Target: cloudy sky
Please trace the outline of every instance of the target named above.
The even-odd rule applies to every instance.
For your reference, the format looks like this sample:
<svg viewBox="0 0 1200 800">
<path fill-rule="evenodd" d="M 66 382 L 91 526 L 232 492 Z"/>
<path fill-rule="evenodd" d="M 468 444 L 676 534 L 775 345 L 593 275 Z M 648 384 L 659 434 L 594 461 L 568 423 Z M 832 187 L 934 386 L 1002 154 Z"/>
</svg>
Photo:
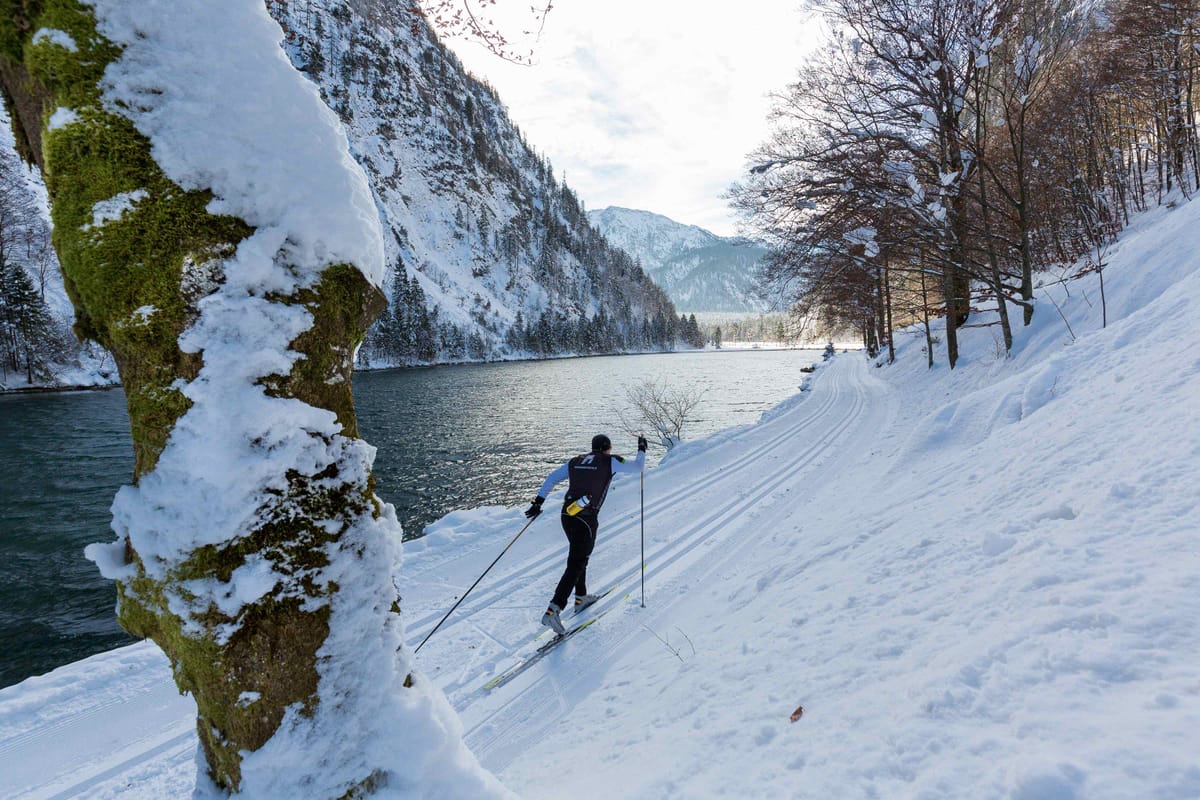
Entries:
<svg viewBox="0 0 1200 800">
<path fill-rule="evenodd" d="M 734 5 L 673 0 L 558 0 L 547 18 L 530 67 L 503 61 L 468 39 L 447 41 L 473 73 L 494 85 L 531 144 L 550 158 L 557 174 L 576 190 L 590 210 L 612 205 L 649 210 L 726 235 L 735 234 L 735 217 L 720 196 L 743 171 L 746 154 L 765 138 L 769 95 L 793 80 L 814 26 L 805 22 L 797 0 L 748 0 Z M 497 25 L 514 40 L 533 23 L 531 17 L 504 18 L 496 14 Z M 528 4 L 502 0 L 500 5 L 528 12 Z"/>
</svg>

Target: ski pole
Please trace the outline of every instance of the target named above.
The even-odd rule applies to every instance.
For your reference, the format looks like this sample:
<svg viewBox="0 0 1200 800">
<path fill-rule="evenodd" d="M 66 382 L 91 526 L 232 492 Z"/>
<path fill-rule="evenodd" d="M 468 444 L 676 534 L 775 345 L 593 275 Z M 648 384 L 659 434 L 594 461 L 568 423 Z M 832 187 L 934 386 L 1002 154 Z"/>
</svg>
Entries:
<svg viewBox="0 0 1200 800">
<path fill-rule="evenodd" d="M 536 518 L 536 515 L 527 522 L 483 573 L 479 577 L 421 642 L 414 651 L 414 656 L 458 607 L 502 557 L 533 522 Z"/>
<path fill-rule="evenodd" d="M 643 463 L 642 468 L 642 608 L 646 608 L 646 467 Z"/>
</svg>

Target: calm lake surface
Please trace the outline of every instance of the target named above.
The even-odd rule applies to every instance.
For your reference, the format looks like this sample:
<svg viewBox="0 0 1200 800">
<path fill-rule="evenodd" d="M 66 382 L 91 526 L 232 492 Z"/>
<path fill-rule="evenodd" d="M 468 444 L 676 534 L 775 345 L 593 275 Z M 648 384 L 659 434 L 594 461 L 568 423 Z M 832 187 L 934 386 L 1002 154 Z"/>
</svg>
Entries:
<svg viewBox="0 0 1200 800">
<path fill-rule="evenodd" d="M 801 368 L 820 359 L 820 351 L 724 351 L 517 362 L 358 373 L 354 380 L 361 435 L 378 448 L 375 469 L 380 497 L 395 505 L 407 538 L 418 537 L 426 524 L 459 507 L 526 505 L 550 470 L 588 447 L 594 433 L 608 432 L 618 453 L 634 453 L 634 439 L 621 431 L 617 412 L 624 404 L 624 387 L 652 378 L 705 392 L 683 435 L 690 440 L 724 428 L 757 421 L 761 412 L 799 391 Z M 0 687 L 132 641 L 115 623 L 115 590 L 81 554 L 85 544 L 111 540 L 109 508 L 117 488 L 131 479 L 132 457 L 123 393 L 116 391 L 0 396 Z M 650 464 L 662 454 L 652 447 Z"/>
</svg>

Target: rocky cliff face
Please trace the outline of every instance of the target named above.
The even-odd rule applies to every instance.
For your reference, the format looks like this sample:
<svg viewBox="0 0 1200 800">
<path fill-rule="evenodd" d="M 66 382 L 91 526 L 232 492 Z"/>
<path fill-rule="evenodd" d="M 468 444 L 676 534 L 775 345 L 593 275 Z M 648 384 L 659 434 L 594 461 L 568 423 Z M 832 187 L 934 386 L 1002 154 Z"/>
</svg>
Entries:
<svg viewBox="0 0 1200 800">
<path fill-rule="evenodd" d="M 654 321 L 675 317 L 671 301 L 625 253 L 611 246 L 590 223 L 575 193 L 555 179 L 551 165 L 524 140 L 493 89 L 469 76 L 407 5 L 376 1 L 270 0 L 267 6 L 285 30 L 285 47 L 296 66 L 308 74 L 348 128 L 354 157 L 366 168 L 385 229 L 391 306 L 372 333 L 359 358 L 372 366 L 571 352 L 599 352 L 672 346 L 657 334 L 668 327 Z"/>
</svg>

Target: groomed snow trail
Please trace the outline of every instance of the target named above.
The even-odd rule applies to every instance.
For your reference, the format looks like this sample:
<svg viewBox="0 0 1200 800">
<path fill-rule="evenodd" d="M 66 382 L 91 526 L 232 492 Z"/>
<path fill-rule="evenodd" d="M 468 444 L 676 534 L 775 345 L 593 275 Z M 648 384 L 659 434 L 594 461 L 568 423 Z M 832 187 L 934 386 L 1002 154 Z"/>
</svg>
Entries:
<svg viewBox="0 0 1200 800">
<path fill-rule="evenodd" d="M 669 625 L 672 610 L 713 573 L 725 569 L 770 526 L 776 508 L 793 502 L 800 482 L 811 483 L 833 474 L 865 443 L 888 413 L 882 383 L 872 380 L 861 357 L 851 353 L 820 369 L 811 389 L 787 401 L 757 424 L 738 427 L 685 446 L 680 454 L 645 475 L 646 608 L 640 608 L 639 487 L 636 478 L 625 475 L 615 482 L 604 508 L 589 580 L 595 591 L 619 583 L 620 588 L 586 614 L 610 610 L 604 619 L 506 686 L 490 692 L 483 686 L 504 668 L 519 661 L 548 637 L 537 623 L 565 563 L 566 544 L 555 513 L 544 514 L 420 652 L 416 665 L 442 687 L 463 720 L 467 742 L 487 767 L 497 771 L 552 731 L 569 726 L 568 715 L 622 660 L 633 644 L 650 640 Z M 122 797 L 136 785 L 139 796 L 172 796 L 186 792 L 194 775 L 194 710 L 190 699 L 178 696 L 164 657 L 152 644 L 143 643 L 88 659 L 21 683 L 23 714 L 5 708 L 15 725 L 0 729 L 0 796 L 18 798 Z M 519 509 L 493 509 L 491 526 L 472 513 L 464 527 L 479 528 L 449 547 L 412 546 L 414 553 L 400 576 L 409 645 L 416 646 L 523 523 Z M 558 493 L 546 505 L 556 513 Z"/>
<path fill-rule="evenodd" d="M 492 693 L 480 688 L 488 679 L 488 670 L 464 670 L 444 687 L 466 723 L 468 744 L 488 768 L 501 772 L 511 759 L 559 731 L 570 730 L 569 712 L 613 671 L 623 669 L 623 658 L 635 645 L 670 631 L 673 610 L 707 585 L 713 574 L 737 564 L 745 551 L 779 529 L 799 494 L 840 472 L 888 419 L 889 409 L 881 383 L 868 379 L 865 362 L 856 355 L 838 358 L 823 373 L 818 392 L 786 413 L 759 425 L 741 429 L 722 444 L 679 463 L 669 462 L 646 477 L 650 486 L 659 481 L 674 488 L 668 497 L 648 490 L 646 520 L 648 535 L 646 566 L 646 608 L 640 608 L 637 496 L 627 490 L 601 513 L 600 533 L 592 563 L 610 567 L 602 587 L 620 582 L 622 588 L 596 606 L 595 612 L 623 604 L 622 613 L 611 613 L 516 680 Z M 542 607 L 565 560 L 565 547 L 555 547 L 548 568 L 544 559 L 534 559 L 505 576 L 504 584 L 533 601 L 532 612 L 519 616 L 531 639 Z M 502 640 L 524 644 L 519 627 Z M 725 462 L 723 449 L 743 455 Z"/>
<path fill-rule="evenodd" d="M 162 797 L 187 796 L 195 779 L 193 761 L 198 743 L 195 731 L 195 706 L 190 698 L 180 696 L 171 677 L 166 657 L 148 641 L 102 654 L 27 680 L 0 693 L 0 797 L 52 800 L 81 797 L 114 797 L 139 783 L 139 776 L 150 774 Z"/>
</svg>

